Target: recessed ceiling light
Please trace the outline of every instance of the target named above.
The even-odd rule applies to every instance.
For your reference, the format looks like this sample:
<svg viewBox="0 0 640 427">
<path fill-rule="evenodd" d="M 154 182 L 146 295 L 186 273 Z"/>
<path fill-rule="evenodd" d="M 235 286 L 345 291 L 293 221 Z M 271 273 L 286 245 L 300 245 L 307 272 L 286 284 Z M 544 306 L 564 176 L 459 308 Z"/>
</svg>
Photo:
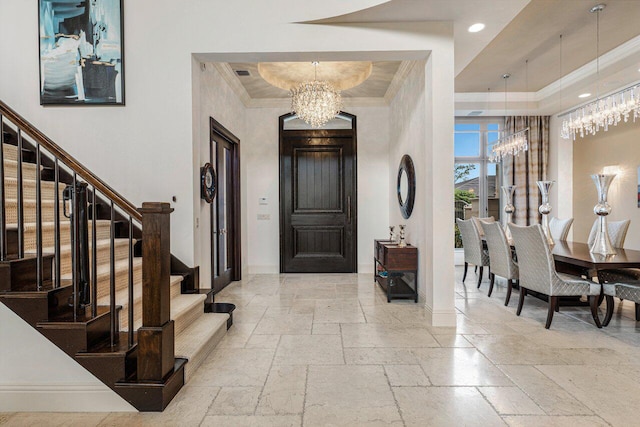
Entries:
<svg viewBox="0 0 640 427">
<path fill-rule="evenodd" d="M 481 31 L 485 28 L 485 24 L 481 23 L 476 23 L 472 25 L 468 28 L 469 33 L 470 32 L 473 33 Z"/>
<path fill-rule="evenodd" d="M 577 97 L 582 98 L 586 98 L 591 96 L 591 93 L 584 93 L 582 94 L 581 94 Z"/>
</svg>

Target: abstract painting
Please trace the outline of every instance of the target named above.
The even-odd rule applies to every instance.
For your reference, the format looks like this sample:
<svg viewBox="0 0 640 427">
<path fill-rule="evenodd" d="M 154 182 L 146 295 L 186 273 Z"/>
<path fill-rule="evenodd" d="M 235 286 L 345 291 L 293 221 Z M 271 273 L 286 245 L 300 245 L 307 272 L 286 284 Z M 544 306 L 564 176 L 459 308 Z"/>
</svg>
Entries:
<svg viewBox="0 0 640 427">
<path fill-rule="evenodd" d="M 637 205 L 639 209 L 640 207 L 640 167 L 638 167 L 638 181 L 637 192 L 638 190 L 637 197 Z"/>
<path fill-rule="evenodd" d="M 75 105 L 107 104 L 124 105 L 123 23 L 122 0 L 39 0 L 40 78 L 40 101 L 42 105 L 58 104 Z"/>
</svg>

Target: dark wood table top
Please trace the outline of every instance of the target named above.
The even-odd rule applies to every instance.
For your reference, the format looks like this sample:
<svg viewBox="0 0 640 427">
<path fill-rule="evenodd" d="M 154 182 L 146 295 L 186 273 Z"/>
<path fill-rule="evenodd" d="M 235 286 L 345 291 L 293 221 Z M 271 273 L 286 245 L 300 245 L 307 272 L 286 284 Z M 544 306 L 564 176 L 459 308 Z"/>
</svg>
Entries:
<svg viewBox="0 0 640 427">
<path fill-rule="evenodd" d="M 605 255 L 590 253 L 588 244 L 584 243 L 565 241 L 558 241 L 553 248 L 552 253 L 556 262 L 561 262 L 591 269 L 634 268 L 640 267 L 640 251 L 628 249 L 616 249 L 616 255 Z"/>
</svg>

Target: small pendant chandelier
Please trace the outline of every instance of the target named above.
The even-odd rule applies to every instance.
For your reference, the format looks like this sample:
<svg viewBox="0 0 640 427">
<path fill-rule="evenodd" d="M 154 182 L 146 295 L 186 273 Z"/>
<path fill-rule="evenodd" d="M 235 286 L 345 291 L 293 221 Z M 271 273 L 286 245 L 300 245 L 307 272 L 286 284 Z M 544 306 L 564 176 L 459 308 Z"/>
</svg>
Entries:
<svg viewBox="0 0 640 427">
<path fill-rule="evenodd" d="M 297 87 L 291 89 L 292 111 L 301 119 L 314 128 L 319 128 L 339 114 L 342 108 L 342 100 L 340 92 L 334 88 L 331 84 L 326 81 L 317 81 L 317 70 L 318 62 L 314 60 L 314 80 L 300 83 Z"/>
<path fill-rule="evenodd" d="M 529 127 L 509 134 L 505 131 L 503 136 L 494 143 L 489 160 L 493 162 L 498 162 L 503 160 L 507 155 L 516 156 L 521 152 L 528 151 L 528 135 Z M 510 76 L 510 74 L 503 74 L 505 89 L 505 119 L 507 116 L 507 80 Z"/>
</svg>

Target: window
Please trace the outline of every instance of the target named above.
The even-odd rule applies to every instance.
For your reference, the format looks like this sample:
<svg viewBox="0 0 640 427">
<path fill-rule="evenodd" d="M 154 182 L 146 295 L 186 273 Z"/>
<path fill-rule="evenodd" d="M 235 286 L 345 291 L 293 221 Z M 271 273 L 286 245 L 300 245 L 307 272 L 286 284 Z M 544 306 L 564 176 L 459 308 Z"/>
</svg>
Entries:
<svg viewBox="0 0 640 427">
<path fill-rule="evenodd" d="M 454 208 L 456 218 L 468 219 L 473 216 L 480 217 L 493 216 L 496 220 L 500 220 L 500 201 L 501 173 L 500 164 L 489 161 L 492 146 L 499 138 L 502 118 L 478 118 L 474 120 L 458 118 L 455 125 L 454 140 L 454 151 L 455 159 L 454 174 L 455 196 Z M 456 248 L 462 247 L 458 231 L 456 226 Z"/>
</svg>

